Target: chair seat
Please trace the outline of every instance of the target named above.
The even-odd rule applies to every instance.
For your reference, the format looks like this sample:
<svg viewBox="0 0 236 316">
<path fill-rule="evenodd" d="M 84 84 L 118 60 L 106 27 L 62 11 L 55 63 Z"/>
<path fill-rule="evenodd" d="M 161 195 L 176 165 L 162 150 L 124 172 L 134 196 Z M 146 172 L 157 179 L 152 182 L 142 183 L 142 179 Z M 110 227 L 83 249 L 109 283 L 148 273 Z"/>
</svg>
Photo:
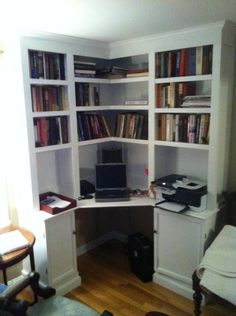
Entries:
<svg viewBox="0 0 236 316">
<path fill-rule="evenodd" d="M 36 316 L 34 315 L 41 316 L 80 316 L 78 315 L 87 316 L 96 316 L 100 315 L 100 314 L 84 304 L 74 300 L 65 297 L 59 296 L 54 296 L 45 300 L 41 300 L 36 304 L 32 306 L 27 310 L 27 314 L 30 316 Z"/>
</svg>

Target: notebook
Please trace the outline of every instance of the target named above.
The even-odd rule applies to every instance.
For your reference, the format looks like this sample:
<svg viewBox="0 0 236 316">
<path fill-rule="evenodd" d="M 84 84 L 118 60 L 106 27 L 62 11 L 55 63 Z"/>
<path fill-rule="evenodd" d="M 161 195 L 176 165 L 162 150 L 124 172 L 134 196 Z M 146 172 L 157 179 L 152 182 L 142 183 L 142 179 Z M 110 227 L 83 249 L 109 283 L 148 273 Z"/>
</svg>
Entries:
<svg viewBox="0 0 236 316">
<path fill-rule="evenodd" d="M 125 201 L 129 200 L 128 188 L 127 187 L 126 167 L 126 163 L 103 163 L 95 165 L 96 176 L 95 191 L 95 200 L 99 202 L 121 201 Z"/>
</svg>

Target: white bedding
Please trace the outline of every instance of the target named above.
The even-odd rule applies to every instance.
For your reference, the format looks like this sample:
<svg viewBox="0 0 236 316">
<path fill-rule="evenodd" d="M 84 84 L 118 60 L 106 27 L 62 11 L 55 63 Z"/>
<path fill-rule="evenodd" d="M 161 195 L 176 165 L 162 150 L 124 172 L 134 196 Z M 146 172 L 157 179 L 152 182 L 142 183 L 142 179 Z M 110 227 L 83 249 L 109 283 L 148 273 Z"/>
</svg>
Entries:
<svg viewBox="0 0 236 316">
<path fill-rule="evenodd" d="M 197 269 L 197 276 L 201 279 L 200 284 L 212 292 L 234 304 L 236 304 L 236 227 L 228 225 L 225 225 L 222 230 L 207 250 L 200 264 Z"/>
</svg>

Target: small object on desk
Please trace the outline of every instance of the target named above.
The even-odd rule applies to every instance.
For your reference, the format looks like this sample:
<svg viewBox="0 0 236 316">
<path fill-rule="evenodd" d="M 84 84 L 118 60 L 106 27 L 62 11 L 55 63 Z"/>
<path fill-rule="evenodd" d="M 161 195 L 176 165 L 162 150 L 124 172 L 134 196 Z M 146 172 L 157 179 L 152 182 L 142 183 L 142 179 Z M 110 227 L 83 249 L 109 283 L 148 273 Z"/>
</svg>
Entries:
<svg viewBox="0 0 236 316">
<path fill-rule="evenodd" d="M 78 200 L 91 199 L 93 198 L 93 195 L 88 194 L 86 195 L 82 195 L 78 197 Z"/>
<path fill-rule="evenodd" d="M 19 230 L 15 230 L 11 231 L 0 234 L 0 256 L 2 256 L 13 251 L 15 251 L 26 247 L 29 246 L 29 242 L 23 235 Z"/>
<path fill-rule="evenodd" d="M 150 185 L 148 190 L 148 194 L 149 198 L 151 198 L 156 200 L 156 186 L 155 181 L 152 181 Z"/>
<path fill-rule="evenodd" d="M 47 192 L 40 194 L 39 198 L 40 200 L 40 210 L 47 212 L 53 215 L 67 210 L 76 206 L 77 205 L 76 200 L 67 196 L 60 194 L 52 192 Z"/>
</svg>

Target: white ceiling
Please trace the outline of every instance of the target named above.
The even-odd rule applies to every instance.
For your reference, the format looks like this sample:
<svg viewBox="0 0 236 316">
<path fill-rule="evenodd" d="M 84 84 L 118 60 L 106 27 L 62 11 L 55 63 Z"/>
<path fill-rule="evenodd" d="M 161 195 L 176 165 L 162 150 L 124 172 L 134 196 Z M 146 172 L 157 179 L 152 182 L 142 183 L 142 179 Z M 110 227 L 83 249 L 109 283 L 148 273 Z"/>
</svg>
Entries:
<svg viewBox="0 0 236 316">
<path fill-rule="evenodd" d="M 110 42 L 120 40 L 161 33 L 194 26 L 225 20 L 236 22 L 236 0 L 1 0 L 0 5 L 0 23 L 1 31 L 12 29 L 25 32 L 39 31 L 73 36 Z"/>
</svg>

